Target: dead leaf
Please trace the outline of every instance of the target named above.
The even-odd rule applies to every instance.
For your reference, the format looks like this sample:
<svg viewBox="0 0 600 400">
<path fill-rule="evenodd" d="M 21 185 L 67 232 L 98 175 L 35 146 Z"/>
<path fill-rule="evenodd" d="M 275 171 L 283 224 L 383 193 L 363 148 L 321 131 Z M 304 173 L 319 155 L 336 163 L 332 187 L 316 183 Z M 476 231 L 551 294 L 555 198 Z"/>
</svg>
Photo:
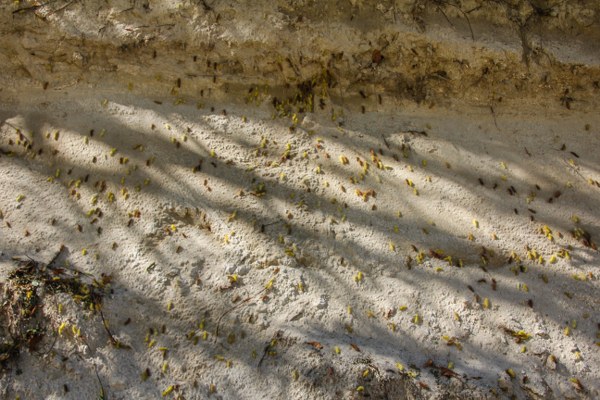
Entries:
<svg viewBox="0 0 600 400">
<path fill-rule="evenodd" d="M 445 367 L 438 367 L 441 372 L 442 376 L 449 378 L 454 377 L 458 377 L 458 374 L 450 369 Z"/>
<path fill-rule="evenodd" d="M 574 387 L 577 392 L 582 392 L 586 390 L 578 378 L 571 378 L 570 381 L 571 383 Z"/>
<path fill-rule="evenodd" d="M 382 55 L 380 50 L 377 49 L 372 52 L 372 62 L 375 64 L 380 64 L 383 60 L 383 55 Z"/>
<path fill-rule="evenodd" d="M 316 349 L 319 350 L 323 349 L 323 345 L 320 343 L 316 341 L 308 341 L 310 342 L 306 342 L 306 344 L 310 345 Z"/>
</svg>

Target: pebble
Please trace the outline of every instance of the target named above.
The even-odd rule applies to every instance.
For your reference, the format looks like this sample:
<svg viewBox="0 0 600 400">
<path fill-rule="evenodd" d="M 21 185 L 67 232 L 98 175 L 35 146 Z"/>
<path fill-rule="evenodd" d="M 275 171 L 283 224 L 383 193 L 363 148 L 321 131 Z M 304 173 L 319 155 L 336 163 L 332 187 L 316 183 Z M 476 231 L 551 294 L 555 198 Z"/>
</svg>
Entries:
<svg viewBox="0 0 600 400">
<path fill-rule="evenodd" d="M 231 263 L 229 264 L 225 264 L 224 269 L 225 274 L 230 275 L 237 274 L 241 276 L 245 275 L 249 272 L 250 268 L 248 265 L 244 264 L 235 264 Z"/>
<path fill-rule="evenodd" d="M 323 295 L 322 294 L 316 303 L 316 308 L 319 309 L 323 309 L 327 308 L 328 304 L 328 302 L 326 296 Z"/>
</svg>

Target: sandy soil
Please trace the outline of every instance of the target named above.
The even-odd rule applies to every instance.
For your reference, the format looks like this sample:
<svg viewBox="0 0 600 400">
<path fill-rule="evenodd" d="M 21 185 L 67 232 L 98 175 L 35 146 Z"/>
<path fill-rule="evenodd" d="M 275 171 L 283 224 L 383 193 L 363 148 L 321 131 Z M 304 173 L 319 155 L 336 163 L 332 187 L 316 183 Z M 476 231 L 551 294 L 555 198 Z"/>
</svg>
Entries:
<svg viewBox="0 0 600 400">
<path fill-rule="evenodd" d="M 173 384 L 185 398 L 208 398 L 212 384 L 222 398 L 349 397 L 370 394 L 400 398 L 412 381 L 426 385 L 440 398 L 447 391 L 485 396 L 511 394 L 550 397 L 597 395 L 598 267 L 598 253 L 574 239 L 569 231 L 581 227 L 595 236 L 599 222 L 595 207 L 600 189 L 587 181 L 598 181 L 598 116 L 560 115 L 516 119 L 497 110 L 495 120 L 490 112 L 409 109 L 393 115 L 338 109 L 342 128 L 325 112 L 306 115 L 294 130 L 271 118 L 269 106 L 215 104 L 215 110 L 160 104 L 131 97 L 78 91 L 19 105 L 3 111 L 2 148 L 13 153 L 0 158 L 3 175 L 1 191 L 3 274 L 14 267 L 13 255 L 48 262 L 63 243 L 69 251 L 60 261 L 96 276 L 109 273 L 113 278 L 103 311 L 116 338 L 132 346 L 131 351 L 112 347 L 98 319 L 63 297 L 49 299 L 44 311 L 51 319 L 45 356 L 21 354 L 19 376 L 12 370 L 3 376 L 5 396 L 29 398 L 95 397 L 99 391 L 93 365 L 111 398 L 154 397 Z M 62 321 L 82 327 L 84 340 L 67 334 L 51 341 Z M 506 330 L 525 331 L 531 338 L 517 344 Z M 568 379 L 578 377 L 587 391 L 580 395 Z M 16 128 L 25 136 L 21 143 L 36 143 L 34 149 L 23 150 Z M 152 376 L 143 383 L 139 375 L 148 367 Z M 533 250 L 544 260 L 527 260 Z M 65 304 L 62 315 L 56 312 L 57 301 Z M 451 379 L 440 373 L 451 364 Z M 554 355 L 557 367 L 547 360 Z"/>
<path fill-rule="evenodd" d="M 588 43 L 567 49 L 556 46 L 522 48 L 521 36 L 492 39 L 483 35 L 486 9 L 468 26 L 459 11 L 447 6 L 445 19 L 435 8 L 414 13 L 428 30 L 395 21 L 408 35 L 382 45 L 382 59 L 358 36 L 378 37 L 369 26 L 339 25 L 356 35 L 342 42 L 347 51 L 330 70 L 297 57 L 261 77 L 239 73 L 223 60 L 210 76 L 196 69 L 191 50 L 161 48 L 168 54 L 154 64 L 152 47 L 107 48 L 99 41 L 85 45 L 68 36 L 56 48 L 77 47 L 85 57 L 40 56 L 41 32 L 23 34 L 21 46 L 7 43 L 0 55 L 7 62 L 0 97 L 0 285 L 3 311 L 0 315 L 0 397 L 9 399 L 154 398 L 216 399 L 303 398 L 458 398 L 598 398 L 600 394 L 600 307 L 597 238 L 600 233 L 600 116 L 598 112 L 598 61 Z M 29 258 L 46 264 L 58 256 L 48 268 L 56 282 L 75 271 L 102 299 L 102 312 L 67 291 L 52 291 L 50 280 L 17 281 L 10 273 Z M 21 316 L 12 312 L 32 297 L 41 301 L 31 312 L 39 324 L 36 338 L 11 347 Z M 191 6 L 162 10 L 176 20 L 195 9 L 197 23 L 210 33 L 218 10 L 227 22 L 234 11 L 220 3 L 204 14 Z M 76 4 L 51 13 L 43 7 L 34 11 L 67 33 L 86 8 Z M 261 21 L 248 18 L 248 25 L 229 26 L 230 60 L 259 58 L 258 46 L 244 54 L 231 50 L 250 37 L 244 30 Z M 285 42 L 298 33 L 292 5 L 275 13 Z M 595 21 L 594 16 L 571 10 L 555 21 Z M 108 36 L 127 38 L 127 26 L 114 23 Z M 128 14 L 106 12 L 98 20 L 114 22 Z M 361 2 L 351 2 L 356 16 L 370 12 Z M 365 66 L 354 81 L 345 66 Z M 307 60 L 330 42 L 322 41 L 304 56 Z M 248 16 L 266 12 L 262 2 Z M 478 33 L 477 45 L 471 45 L 470 29 Z M 218 44 L 214 50 L 221 58 L 228 52 Z M 315 35 L 325 39 L 327 30 L 321 26 Z M 391 14 L 377 10 L 391 25 Z"/>
</svg>

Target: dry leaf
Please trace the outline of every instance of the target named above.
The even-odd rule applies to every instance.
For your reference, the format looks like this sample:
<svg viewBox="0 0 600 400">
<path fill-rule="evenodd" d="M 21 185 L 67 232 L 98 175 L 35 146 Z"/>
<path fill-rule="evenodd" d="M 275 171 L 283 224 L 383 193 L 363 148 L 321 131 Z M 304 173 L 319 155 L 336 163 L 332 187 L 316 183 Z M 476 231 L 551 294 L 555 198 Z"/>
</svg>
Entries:
<svg viewBox="0 0 600 400">
<path fill-rule="evenodd" d="M 578 378 L 570 378 L 569 380 L 574 387 L 577 392 L 582 392 L 586 390 Z"/>
<path fill-rule="evenodd" d="M 458 377 L 458 374 L 450 369 L 445 367 L 438 367 L 441 372 L 442 376 L 449 378 L 454 377 Z"/>
<path fill-rule="evenodd" d="M 323 345 L 320 343 L 316 341 L 308 341 L 310 342 L 306 342 L 306 344 L 310 345 L 316 349 L 319 350 L 323 349 Z"/>
</svg>

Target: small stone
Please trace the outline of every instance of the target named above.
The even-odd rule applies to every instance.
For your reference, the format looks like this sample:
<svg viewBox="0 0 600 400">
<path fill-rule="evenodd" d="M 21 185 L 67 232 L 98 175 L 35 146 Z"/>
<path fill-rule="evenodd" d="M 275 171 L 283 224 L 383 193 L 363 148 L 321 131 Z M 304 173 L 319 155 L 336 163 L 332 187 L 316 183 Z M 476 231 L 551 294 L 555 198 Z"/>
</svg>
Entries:
<svg viewBox="0 0 600 400">
<path fill-rule="evenodd" d="M 224 272 L 229 275 L 233 275 L 236 271 L 237 267 L 235 264 L 226 264 L 224 267 Z"/>
<path fill-rule="evenodd" d="M 546 360 L 546 367 L 550 369 L 551 370 L 556 370 L 557 366 L 557 360 L 555 356 L 550 354 Z"/>
<path fill-rule="evenodd" d="M 305 129 L 310 130 L 315 129 L 316 125 L 315 121 L 308 115 L 304 117 L 301 123 L 301 126 Z"/>
<path fill-rule="evenodd" d="M 87 59 L 82 53 L 78 52 L 74 52 L 72 55 L 72 62 L 76 65 L 81 68 L 87 64 Z"/>
<path fill-rule="evenodd" d="M 328 302 L 326 296 L 321 295 L 316 305 L 316 308 L 319 309 L 323 309 L 327 308 L 328 304 Z"/>
<path fill-rule="evenodd" d="M 230 275 L 237 274 L 241 276 L 245 275 L 249 272 L 250 268 L 247 264 L 236 264 L 230 263 L 232 264 L 227 264 L 224 266 L 224 270 L 225 274 Z"/>
<path fill-rule="evenodd" d="M 503 392 L 508 393 L 510 394 L 512 391 L 512 383 L 508 379 L 503 377 L 503 378 L 498 379 L 498 386 Z"/>
<path fill-rule="evenodd" d="M 113 382 L 112 382 L 110 386 L 113 391 L 121 391 L 126 389 L 127 385 L 125 381 L 119 379 Z"/>
</svg>

